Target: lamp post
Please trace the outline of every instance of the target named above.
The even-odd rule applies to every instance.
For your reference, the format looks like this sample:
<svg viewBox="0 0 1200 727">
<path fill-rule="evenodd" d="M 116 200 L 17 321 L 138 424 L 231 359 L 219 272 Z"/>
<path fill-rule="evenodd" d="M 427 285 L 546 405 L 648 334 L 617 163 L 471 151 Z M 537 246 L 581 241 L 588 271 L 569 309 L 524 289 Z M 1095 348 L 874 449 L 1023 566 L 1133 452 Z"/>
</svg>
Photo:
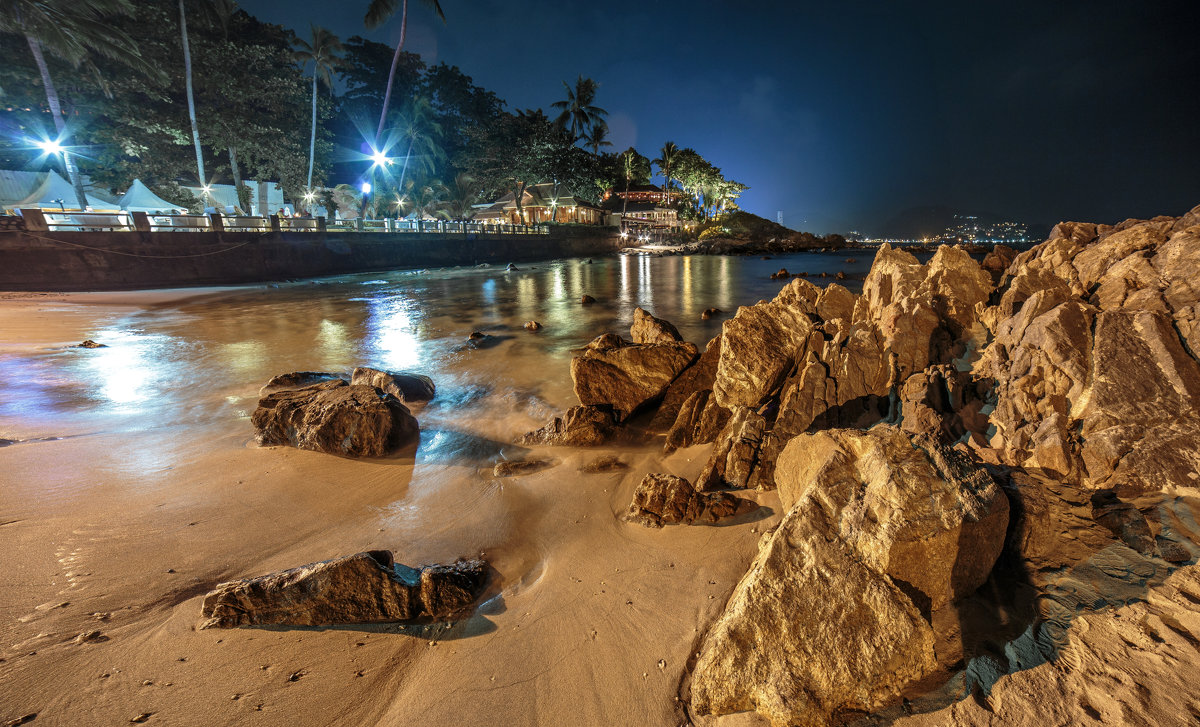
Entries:
<svg viewBox="0 0 1200 727">
<path fill-rule="evenodd" d="M 363 181 L 360 188 L 363 195 L 361 217 L 365 219 L 368 198 L 372 190 L 371 182 Z"/>
</svg>

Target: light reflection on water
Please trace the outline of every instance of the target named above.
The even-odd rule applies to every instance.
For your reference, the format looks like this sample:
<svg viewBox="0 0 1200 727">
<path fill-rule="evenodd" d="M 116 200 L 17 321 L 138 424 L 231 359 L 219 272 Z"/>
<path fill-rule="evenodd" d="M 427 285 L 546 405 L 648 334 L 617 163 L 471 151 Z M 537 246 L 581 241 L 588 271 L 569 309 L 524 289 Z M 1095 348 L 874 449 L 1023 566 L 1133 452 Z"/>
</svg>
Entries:
<svg viewBox="0 0 1200 727">
<path fill-rule="evenodd" d="M 512 272 L 499 267 L 387 272 L 306 281 L 267 288 L 245 288 L 170 305 L 151 307 L 88 333 L 109 347 L 8 354 L 0 338 L 0 436 L 9 438 L 181 426 L 237 432 L 247 429 L 244 417 L 262 383 L 275 374 L 296 370 L 348 371 L 358 365 L 428 373 L 441 388 L 465 390 L 484 382 L 497 403 L 509 392 L 559 408 L 573 404 L 568 369 L 571 352 L 605 330 L 627 334 L 634 306 L 641 306 L 675 323 L 686 338 L 702 344 L 719 332 L 721 320 L 699 321 L 703 309 L 717 306 L 731 315 L 737 306 L 772 297 L 782 284 L 768 276 L 782 266 L 795 271 L 865 274 L 870 262 L 844 263 L 845 253 L 816 253 L 765 260 L 756 258 L 615 256 L 590 262 L 580 259 L 527 264 Z M 503 436 L 503 423 L 478 421 L 482 398 L 456 409 L 435 409 L 436 425 L 462 431 L 491 426 L 487 437 Z M 485 330 L 500 339 L 494 348 L 478 351 L 465 346 L 472 330 Z M 537 335 L 521 331 L 522 322 L 533 319 L 545 325 Z M 580 306 L 584 293 L 596 297 L 597 305 Z M 488 414 L 503 418 L 503 409 Z"/>
</svg>

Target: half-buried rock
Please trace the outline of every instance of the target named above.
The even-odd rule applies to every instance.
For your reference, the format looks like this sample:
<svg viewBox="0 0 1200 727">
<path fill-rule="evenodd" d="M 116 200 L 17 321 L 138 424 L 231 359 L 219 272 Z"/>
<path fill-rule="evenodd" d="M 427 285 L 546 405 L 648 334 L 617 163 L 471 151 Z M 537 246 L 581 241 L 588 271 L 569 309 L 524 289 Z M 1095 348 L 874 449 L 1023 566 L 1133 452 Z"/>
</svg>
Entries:
<svg viewBox="0 0 1200 727">
<path fill-rule="evenodd" d="M 263 397 L 277 391 L 305 388 L 320 383 L 343 379 L 342 375 L 329 372 L 303 371 L 298 371 L 278 375 L 272 378 L 259 389 L 259 396 Z"/>
<path fill-rule="evenodd" d="M 436 391 L 433 381 L 427 376 L 405 372 L 392 372 L 359 366 L 353 370 L 350 384 L 372 386 L 396 397 L 405 403 L 429 401 L 434 398 Z"/>
<path fill-rule="evenodd" d="M 682 342 L 647 344 L 630 344 L 614 336 L 602 336 L 594 341 L 571 361 L 571 371 L 575 392 L 582 405 L 611 405 L 618 421 L 623 422 L 643 406 L 661 397 L 674 379 L 696 359 L 698 352 L 693 344 Z"/>
<path fill-rule="evenodd" d="M 230 628 L 246 625 L 276 625 L 313 626 L 360 623 L 449 621 L 466 616 L 483 589 L 487 578 L 487 564 L 481 559 L 460 560 L 450 565 L 436 565 L 414 568 L 395 563 L 391 551 L 381 550 L 365 552 L 248 579 L 224 583 L 205 596 L 202 607 L 203 628 Z"/>
<path fill-rule="evenodd" d="M 754 510 L 758 507 L 757 503 L 725 492 L 707 493 L 697 492 L 686 479 L 667 474 L 652 473 L 646 475 L 635 491 L 633 499 L 625 519 L 651 527 L 662 527 L 668 524 L 691 524 L 697 522 L 714 523 L 722 519 Z"/>
<path fill-rule="evenodd" d="M 348 385 L 344 380 L 334 379 L 300 389 L 276 391 L 261 398 L 251 420 L 256 430 L 256 437 L 260 445 L 290 445 L 302 449 L 353 457 L 380 457 L 390 453 L 415 436 L 418 431 L 418 423 L 405 406 L 394 396 L 370 386 Z"/>
</svg>

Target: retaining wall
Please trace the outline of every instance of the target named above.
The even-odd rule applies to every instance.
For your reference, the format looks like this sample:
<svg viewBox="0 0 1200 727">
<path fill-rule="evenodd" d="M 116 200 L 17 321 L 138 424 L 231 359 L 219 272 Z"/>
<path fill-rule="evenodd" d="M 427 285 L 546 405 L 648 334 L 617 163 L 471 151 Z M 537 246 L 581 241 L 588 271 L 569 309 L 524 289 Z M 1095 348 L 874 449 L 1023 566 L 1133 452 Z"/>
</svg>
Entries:
<svg viewBox="0 0 1200 727">
<path fill-rule="evenodd" d="M 402 268 L 419 268 L 546 259 L 607 254 L 619 250 L 619 236 L 604 229 L 553 228 L 550 234 L 524 235 L 407 233 L 295 232 L 41 232 L 0 231 L 0 291 L 70 291 L 138 289 L 263 282 Z"/>
</svg>

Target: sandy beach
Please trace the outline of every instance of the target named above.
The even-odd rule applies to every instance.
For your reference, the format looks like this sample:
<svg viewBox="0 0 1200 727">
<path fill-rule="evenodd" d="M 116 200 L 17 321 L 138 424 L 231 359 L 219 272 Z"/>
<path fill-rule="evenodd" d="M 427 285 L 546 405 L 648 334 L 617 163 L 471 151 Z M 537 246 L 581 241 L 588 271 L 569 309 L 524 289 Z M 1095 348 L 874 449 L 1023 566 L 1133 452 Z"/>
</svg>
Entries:
<svg viewBox="0 0 1200 727">
<path fill-rule="evenodd" d="M 249 370 L 244 381 L 220 382 L 221 416 L 200 422 L 187 399 L 155 405 L 179 408 L 177 421 L 114 411 L 91 417 L 88 391 L 62 391 L 88 382 L 51 380 L 50 399 L 7 410 L 0 436 L 19 442 L 0 448 L 0 523 L 11 565 L 3 577 L 0 702 L 5 720 L 36 713 L 37 724 L 120 724 L 144 715 L 161 724 L 678 724 L 683 720 L 675 697 L 687 662 L 705 626 L 717 616 L 754 553 L 759 537 L 778 517 L 774 494 L 760 496 L 767 508 L 722 526 L 653 530 L 619 520 L 644 472 L 659 471 L 695 478 L 708 451 L 703 445 L 664 458 L 657 448 L 528 451 L 509 442 L 571 402 L 567 372 L 542 372 L 504 346 L 455 361 L 450 376 L 494 383 L 486 391 L 413 410 L 422 424 L 421 443 L 388 460 L 358 461 L 291 449 L 256 447 L 247 419 L 263 377 Z M 448 627 L 366 626 L 198 630 L 201 597 L 218 583 L 369 549 L 388 549 L 412 566 L 483 554 L 496 571 L 476 616 Z M 20 375 L 13 358 L 64 360 L 117 350 L 68 348 L 129 321 L 131 315 L 223 295 L 210 290 L 92 295 L 8 296 L 0 303 L 0 355 L 8 359 L 7 376 Z M 551 457 L 557 466 L 529 476 L 498 479 L 490 471 L 496 458 Z M 621 473 L 581 474 L 580 466 L 605 454 L 618 454 L 629 466 Z"/>
</svg>

